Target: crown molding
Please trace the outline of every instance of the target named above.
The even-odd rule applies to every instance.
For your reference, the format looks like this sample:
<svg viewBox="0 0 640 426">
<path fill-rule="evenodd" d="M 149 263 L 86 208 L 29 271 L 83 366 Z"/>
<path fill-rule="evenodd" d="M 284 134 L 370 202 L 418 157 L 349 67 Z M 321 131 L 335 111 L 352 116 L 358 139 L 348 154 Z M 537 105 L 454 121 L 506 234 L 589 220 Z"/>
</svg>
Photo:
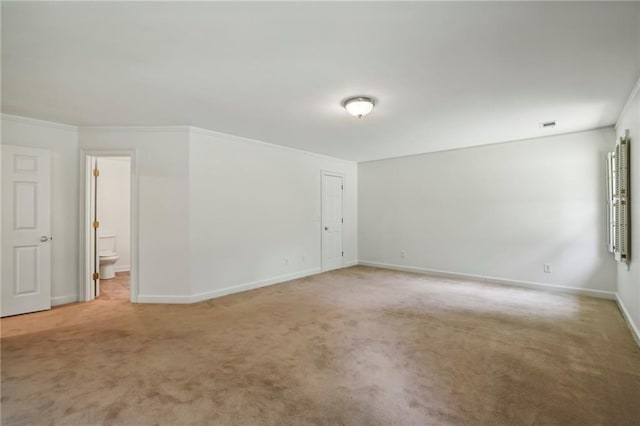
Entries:
<svg viewBox="0 0 640 426">
<path fill-rule="evenodd" d="M 54 122 L 36 119 L 27 117 L 8 114 L 4 113 L 0 113 L 1 119 L 4 121 L 10 121 L 21 124 L 43 127 L 51 128 L 69 131 L 77 132 L 79 128 L 76 126 Z"/>
<path fill-rule="evenodd" d="M 160 132 L 193 133 L 216 138 L 223 140 L 259 145 L 275 149 L 283 150 L 316 158 L 340 162 L 350 164 L 354 164 L 357 162 L 312 152 L 244 137 L 191 126 L 75 126 L 20 116 L 1 113 L 2 119 L 28 125 L 33 125 L 77 132 Z"/>
<path fill-rule="evenodd" d="M 187 126 L 81 126 L 78 128 L 82 131 L 86 131 L 109 132 L 107 131 L 116 132 L 177 132 L 177 133 L 181 132 L 188 133 L 190 128 Z"/>
<path fill-rule="evenodd" d="M 553 134 L 537 136 L 529 138 L 502 141 L 486 143 L 479 145 L 465 146 L 459 147 L 406 155 L 377 159 L 361 161 L 357 162 L 360 164 L 402 159 L 414 157 L 445 153 L 466 150 L 479 149 L 515 143 L 528 142 L 543 139 L 548 139 L 576 134 L 602 131 L 607 130 L 615 130 L 614 124 L 592 128 L 588 128 L 583 130 L 578 130 Z"/>
<path fill-rule="evenodd" d="M 219 132 L 191 126 L 189 128 L 191 132 L 224 140 L 231 140 L 236 142 L 259 145 L 275 149 L 283 150 L 316 158 L 340 162 L 350 164 L 356 164 L 357 162 L 349 160 L 312 152 L 283 145 L 276 144 L 255 139 Z"/>
</svg>

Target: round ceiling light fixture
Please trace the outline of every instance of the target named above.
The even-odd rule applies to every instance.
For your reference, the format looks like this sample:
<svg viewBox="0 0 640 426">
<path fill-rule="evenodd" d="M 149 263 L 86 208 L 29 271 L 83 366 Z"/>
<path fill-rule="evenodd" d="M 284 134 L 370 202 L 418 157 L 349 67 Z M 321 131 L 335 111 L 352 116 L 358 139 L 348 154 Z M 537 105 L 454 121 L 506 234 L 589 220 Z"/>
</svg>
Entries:
<svg viewBox="0 0 640 426">
<path fill-rule="evenodd" d="M 343 101 L 343 107 L 352 115 L 361 118 L 371 112 L 375 106 L 375 102 L 373 98 L 365 96 L 355 96 L 347 99 Z"/>
</svg>

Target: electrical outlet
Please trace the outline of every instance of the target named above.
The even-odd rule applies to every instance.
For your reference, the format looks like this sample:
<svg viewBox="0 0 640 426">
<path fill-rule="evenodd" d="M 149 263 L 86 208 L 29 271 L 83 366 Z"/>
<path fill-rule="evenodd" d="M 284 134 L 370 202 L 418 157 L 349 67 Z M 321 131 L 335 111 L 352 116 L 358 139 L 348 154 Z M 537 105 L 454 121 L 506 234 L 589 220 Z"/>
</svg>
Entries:
<svg viewBox="0 0 640 426">
<path fill-rule="evenodd" d="M 552 266 L 549 264 L 543 264 L 543 272 L 546 273 L 552 273 Z"/>
<path fill-rule="evenodd" d="M 402 250 L 400 254 L 401 256 L 401 258 L 406 258 L 406 251 L 404 250 Z"/>
<path fill-rule="evenodd" d="M 301 257 L 301 262 L 304 264 L 306 261 L 306 257 L 304 256 Z"/>
</svg>

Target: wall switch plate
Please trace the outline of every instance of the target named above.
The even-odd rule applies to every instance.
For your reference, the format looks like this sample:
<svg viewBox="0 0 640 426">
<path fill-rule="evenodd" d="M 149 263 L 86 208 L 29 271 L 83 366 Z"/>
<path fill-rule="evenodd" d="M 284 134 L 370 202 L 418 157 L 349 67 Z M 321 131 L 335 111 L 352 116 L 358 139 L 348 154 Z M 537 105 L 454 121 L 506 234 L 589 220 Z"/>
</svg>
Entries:
<svg viewBox="0 0 640 426">
<path fill-rule="evenodd" d="M 546 273 L 552 273 L 552 266 L 549 264 L 543 264 L 543 272 Z"/>
</svg>

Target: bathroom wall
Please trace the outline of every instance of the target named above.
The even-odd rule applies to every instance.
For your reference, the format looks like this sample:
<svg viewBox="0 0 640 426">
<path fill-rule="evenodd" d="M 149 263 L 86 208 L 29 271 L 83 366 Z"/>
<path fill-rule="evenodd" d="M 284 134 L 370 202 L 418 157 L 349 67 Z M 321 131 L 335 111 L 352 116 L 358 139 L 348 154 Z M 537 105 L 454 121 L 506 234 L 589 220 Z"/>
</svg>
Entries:
<svg viewBox="0 0 640 426">
<path fill-rule="evenodd" d="M 115 271 L 129 271 L 131 263 L 130 254 L 130 159 L 126 157 L 99 157 L 98 162 L 98 167 L 100 171 L 98 191 L 98 219 L 100 223 L 100 231 L 104 234 L 115 234 L 117 238 L 117 251 L 119 258 L 115 266 Z"/>
</svg>

